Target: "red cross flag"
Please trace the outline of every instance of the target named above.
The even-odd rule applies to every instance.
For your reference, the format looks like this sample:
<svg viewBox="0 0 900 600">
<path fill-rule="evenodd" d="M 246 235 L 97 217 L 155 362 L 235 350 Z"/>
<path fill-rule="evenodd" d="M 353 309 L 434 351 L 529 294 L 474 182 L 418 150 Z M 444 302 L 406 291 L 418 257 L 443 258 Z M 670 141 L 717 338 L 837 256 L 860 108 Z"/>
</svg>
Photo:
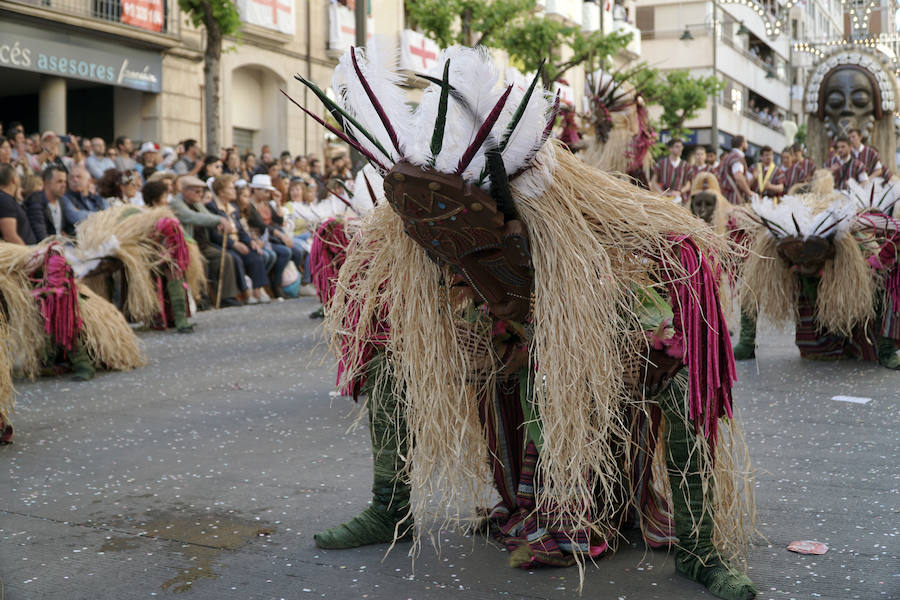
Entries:
<svg viewBox="0 0 900 600">
<path fill-rule="evenodd" d="M 346 6 L 332 2 L 328 9 L 329 23 L 328 50 L 333 50 L 342 53 L 349 51 L 350 47 L 356 44 L 356 31 L 354 11 Z M 372 17 L 368 15 L 366 29 L 367 39 L 371 39 L 373 35 L 374 21 Z"/>
<path fill-rule="evenodd" d="M 274 30 L 290 35 L 295 35 L 295 23 L 294 0 L 238 0 L 238 7 L 241 18 L 247 23 Z"/>
<path fill-rule="evenodd" d="M 400 67 L 420 73 L 425 73 L 429 68 L 435 64 L 441 48 L 433 41 L 426 38 L 423 34 L 407 29 L 402 32 L 402 41 L 401 60 Z"/>
</svg>

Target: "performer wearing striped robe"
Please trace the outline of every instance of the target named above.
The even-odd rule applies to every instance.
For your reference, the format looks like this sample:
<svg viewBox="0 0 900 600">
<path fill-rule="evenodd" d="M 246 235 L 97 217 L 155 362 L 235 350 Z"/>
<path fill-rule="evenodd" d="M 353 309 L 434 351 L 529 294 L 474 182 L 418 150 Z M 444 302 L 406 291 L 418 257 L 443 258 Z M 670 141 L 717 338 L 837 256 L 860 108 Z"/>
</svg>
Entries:
<svg viewBox="0 0 900 600">
<path fill-rule="evenodd" d="M 864 164 L 853 157 L 850 151 L 850 145 L 847 137 L 841 137 L 835 142 L 836 154 L 826 163 L 826 167 L 833 173 L 835 184 L 835 188 L 842 190 L 847 189 L 848 181 L 852 179 L 859 183 L 864 183 L 869 179 Z"/>
<path fill-rule="evenodd" d="M 760 161 L 755 165 L 753 177 L 750 182 L 751 189 L 760 196 L 777 197 L 781 196 L 784 192 L 784 176 L 779 167 L 774 163 L 773 156 L 774 153 L 771 147 L 765 145 L 760 152 Z"/>
<path fill-rule="evenodd" d="M 680 139 L 673 139 L 668 142 L 669 155 L 660 159 L 654 167 L 651 179 L 651 189 L 674 199 L 681 200 L 682 193 L 686 191 L 689 186 L 692 167 L 686 162 L 681 159 L 683 144 Z"/>
<path fill-rule="evenodd" d="M 854 158 L 858 160 L 864 165 L 867 174 L 869 178 L 882 177 L 886 180 L 891 179 L 891 172 L 883 166 L 878 152 L 870 146 L 866 146 L 862 144 L 862 137 L 859 129 L 851 129 L 848 134 L 848 139 L 850 143 L 850 151 Z"/>
<path fill-rule="evenodd" d="M 750 198 L 752 191 L 747 180 L 748 169 L 745 156 L 747 145 L 746 139 L 742 136 L 735 136 L 732 141 L 732 150 L 721 159 L 717 175 L 723 194 L 731 204 L 743 204 Z"/>
<path fill-rule="evenodd" d="M 786 174 L 785 188 L 788 192 L 795 186 L 799 184 L 807 183 L 811 180 L 816 167 L 813 161 L 804 156 L 802 148 L 799 144 L 794 144 L 791 149 L 793 156 L 793 160 Z"/>
</svg>

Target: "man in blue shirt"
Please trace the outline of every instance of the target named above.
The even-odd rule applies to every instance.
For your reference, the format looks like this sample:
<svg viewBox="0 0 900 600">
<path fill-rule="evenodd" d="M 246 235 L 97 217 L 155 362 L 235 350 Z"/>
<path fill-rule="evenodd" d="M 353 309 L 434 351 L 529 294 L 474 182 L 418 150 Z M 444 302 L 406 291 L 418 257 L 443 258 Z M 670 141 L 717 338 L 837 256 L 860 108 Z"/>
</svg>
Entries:
<svg viewBox="0 0 900 600">
<path fill-rule="evenodd" d="M 99 137 L 95 137 L 91 139 L 91 154 L 85 159 L 85 165 L 92 177 L 96 180 L 102 178 L 103 174 L 106 170 L 116 168 L 115 162 L 106 155 L 106 150 L 105 141 Z"/>
<path fill-rule="evenodd" d="M 73 227 L 92 213 L 107 209 L 107 202 L 101 197 L 89 192 L 90 177 L 85 167 L 75 166 L 69 174 L 68 181 L 69 191 L 62 197 L 63 216 L 68 227 Z"/>
</svg>

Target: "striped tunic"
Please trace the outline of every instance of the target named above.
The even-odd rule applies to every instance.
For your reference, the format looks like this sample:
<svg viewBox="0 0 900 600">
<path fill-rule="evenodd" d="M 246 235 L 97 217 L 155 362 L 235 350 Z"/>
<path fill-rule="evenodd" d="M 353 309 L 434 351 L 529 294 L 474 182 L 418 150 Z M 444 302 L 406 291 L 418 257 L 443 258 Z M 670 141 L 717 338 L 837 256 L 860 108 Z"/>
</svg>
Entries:
<svg viewBox="0 0 900 600">
<path fill-rule="evenodd" d="M 865 166 L 859 161 L 851 157 L 845 162 L 841 161 L 840 157 L 835 155 L 826 163 L 826 167 L 833 172 L 835 183 L 835 189 L 845 190 L 850 179 L 853 179 L 860 183 L 865 182 L 868 178 Z"/>
<path fill-rule="evenodd" d="M 735 165 L 740 164 L 743 168 L 743 172 L 746 178 L 748 170 L 744 155 L 740 150 L 734 149 L 721 160 L 717 175 L 723 195 L 731 204 L 741 204 L 745 200 L 742 193 L 738 188 L 733 176 Z"/>
<path fill-rule="evenodd" d="M 883 172 L 881 176 L 886 180 L 891 178 L 891 172 L 884 166 L 880 159 L 879 153 L 873 148 L 869 146 L 861 145 L 858 150 L 851 148 L 851 153 L 855 159 L 859 160 L 865 168 L 867 174 L 870 178 L 876 169 L 882 168 Z"/>
<path fill-rule="evenodd" d="M 677 165 L 673 165 L 669 157 L 667 156 L 659 160 L 654 167 L 653 173 L 657 184 L 661 187 L 664 192 L 672 191 L 677 193 L 690 179 L 692 168 L 683 160 L 679 160 Z"/>
<path fill-rule="evenodd" d="M 805 158 L 800 161 L 795 163 L 786 171 L 785 178 L 786 192 L 794 186 L 798 184 L 806 183 L 810 181 L 816 168 L 814 162 L 807 158 Z"/>
</svg>

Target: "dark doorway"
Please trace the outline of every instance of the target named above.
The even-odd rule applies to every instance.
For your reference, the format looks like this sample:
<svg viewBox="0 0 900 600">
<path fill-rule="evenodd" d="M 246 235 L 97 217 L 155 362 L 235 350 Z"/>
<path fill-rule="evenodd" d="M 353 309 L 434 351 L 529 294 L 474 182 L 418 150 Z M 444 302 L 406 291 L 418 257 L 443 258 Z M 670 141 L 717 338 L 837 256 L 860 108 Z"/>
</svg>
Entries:
<svg viewBox="0 0 900 600">
<path fill-rule="evenodd" d="M 67 90 L 67 103 L 66 120 L 69 132 L 84 137 L 101 137 L 109 142 L 114 138 L 113 107 L 113 96 L 114 88 L 110 86 L 101 86 Z"/>
</svg>

